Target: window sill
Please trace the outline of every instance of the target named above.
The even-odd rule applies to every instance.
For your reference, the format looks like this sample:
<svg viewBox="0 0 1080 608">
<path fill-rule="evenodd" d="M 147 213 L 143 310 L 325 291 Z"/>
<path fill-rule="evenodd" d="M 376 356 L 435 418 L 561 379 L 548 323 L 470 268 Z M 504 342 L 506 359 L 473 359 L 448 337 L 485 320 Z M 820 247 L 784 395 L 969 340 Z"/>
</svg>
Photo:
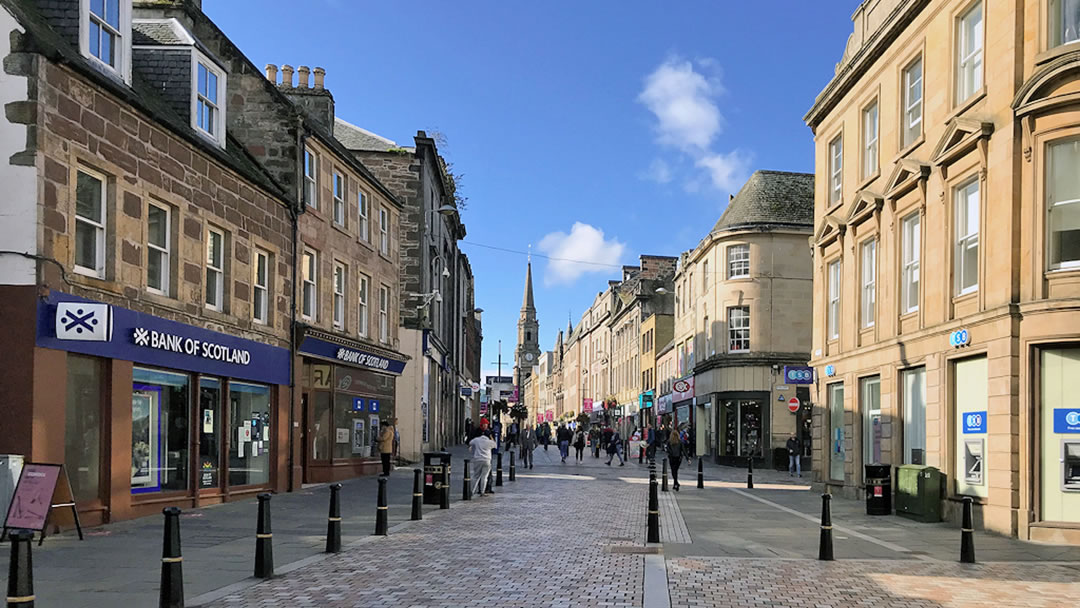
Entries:
<svg viewBox="0 0 1080 608">
<path fill-rule="evenodd" d="M 375 246 L 368 240 L 363 239 L 358 237 L 357 242 L 366 248 L 373 252 L 376 250 Z"/>
<path fill-rule="evenodd" d="M 1080 50 L 1080 41 L 1075 41 L 1048 49 L 1035 55 L 1035 65 L 1038 65 L 1049 62 L 1058 57 Z"/>
<path fill-rule="evenodd" d="M 977 297 L 978 291 L 977 286 L 969 291 L 958 294 L 953 297 L 952 301 L 954 305 L 966 302 L 966 301 L 971 300 Z"/>
<path fill-rule="evenodd" d="M 73 274 L 83 277 L 104 282 L 108 280 L 108 279 L 95 271 L 78 266 L 74 266 L 72 270 Z"/>
<path fill-rule="evenodd" d="M 1063 277 L 1080 277 L 1080 265 L 1068 266 L 1049 269 L 1044 274 L 1047 279 Z"/>
<path fill-rule="evenodd" d="M 383 259 L 389 263 L 393 263 L 393 259 L 390 257 L 389 253 L 384 253 L 380 251 L 379 253 L 379 257 Z"/>
<path fill-rule="evenodd" d="M 336 222 L 332 222 L 331 225 L 334 230 L 342 234 L 350 237 L 352 236 L 344 225 Z"/>
<path fill-rule="evenodd" d="M 834 203 L 832 203 L 826 208 L 825 215 L 829 215 L 843 207 L 843 201 L 842 199 Z"/>
<path fill-rule="evenodd" d="M 880 167 L 873 173 L 859 182 L 856 189 L 857 191 L 866 189 L 869 185 L 879 178 L 881 174 Z"/>
<path fill-rule="evenodd" d="M 901 321 L 911 318 L 917 317 L 919 311 L 916 307 L 916 309 L 901 313 L 900 317 L 899 317 Z"/>
<path fill-rule="evenodd" d="M 893 158 L 892 163 L 895 164 L 905 158 L 924 143 L 925 143 L 925 133 L 920 133 L 919 137 L 905 147 L 900 150 L 897 155 Z"/>
<path fill-rule="evenodd" d="M 754 281 L 753 277 L 748 275 L 736 277 L 726 279 L 725 283 L 746 283 Z"/>
<path fill-rule="evenodd" d="M 981 101 L 986 98 L 987 90 L 985 84 L 982 88 L 974 93 L 961 103 L 944 119 L 943 124 L 947 124 L 955 118 L 965 113 Z"/>
</svg>

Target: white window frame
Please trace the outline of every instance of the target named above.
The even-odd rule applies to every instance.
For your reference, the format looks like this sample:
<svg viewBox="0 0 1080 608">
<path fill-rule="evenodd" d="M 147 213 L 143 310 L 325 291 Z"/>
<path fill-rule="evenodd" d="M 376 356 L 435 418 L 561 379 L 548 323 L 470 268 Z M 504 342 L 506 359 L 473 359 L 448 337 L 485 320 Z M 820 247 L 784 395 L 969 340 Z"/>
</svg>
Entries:
<svg viewBox="0 0 1080 608">
<path fill-rule="evenodd" d="M 956 104 L 962 103 L 980 91 L 983 86 L 983 51 L 985 35 L 985 27 L 983 15 L 983 4 L 981 0 L 970 7 L 957 21 L 956 76 Z M 965 48 L 970 45 L 972 49 L 966 52 Z"/>
<path fill-rule="evenodd" d="M 347 181 L 345 175 L 339 171 L 334 170 L 332 178 L 333 190 L 333 198 L 332 219 L 334 223 L 340 226 L 345 226 L 345 212 L 345 199 L 347 195 Z"/>
<path fill-rule="evenodd" d="M 94 64 L 118 76 L 126 83 L 131 83 L 131 24 L 132 14 L 131 0 L 118 0 L 120 14 L 119 31 L 109 25 L 105 25 L 119 40 L 119 48 L 115 49 L 118 65 L 112 66 L 90 52 L 90 31 L 91 15 L 90 6 L 91 0 L 80 0 L 80 30 L 79 37 L 80 53 Z M 99 18 L 93 17 L 94 21 L 100 22 Z"/>
<path fill-rule="evenodd" d="M 319 155 L 308 147 L 305 147 L 304 162 L 304 202 L 305 206 L 313 208 L 317 210 L 319 207 L 318 203 L 319 191 L 318 183 L 319 163 Z"/>
<path fill-rule="evenodd" d="M 921 216 L 917 211 L 904 217 L 901 222 L 902 231 L 901 246 L 901 314 L 907 314 L 919 310 L 919 302 L 921 294 Z M 911 292 L 914 285 L 915 301 L 911 301 Z"/>
<path fill-rule="evenodd" d="M 333 293 L 332 304 L 332 319 L 333 327 L 337 329 L 345 329 L 345 297 L 348 271 L 346 266 L 339 262 L 335 261 L 333 270 L 332 281 L 332 289 Z"/>
<path fill-rule="evenodd" d="M 165 296 L 170 296 L 171 278 L 172 210 L 169 205 L 150 201 L 147 208 L 147 237 L 146 241 L 147 251 L 147 291 Z M 161 245 L 153 243 L 150 236 L 149 224 L 151 209 L 157 209 L 164 212 L 165 216 L 164 237 L 165 243 Z M 157 253 L 160 257 L 158 281 L 161 286 L 157 288 L 150 286 L 150 267 L 149 258 L 152 253 Z"/>
<path fill-rule="evenodd" d="M 367 276 L 361 273 L 358 280 L 358 334 L 363 337 L 368 337 L 369 329 L 369 310 L 370 280 Z"/>
<path fill-rule="evenodd" d="M 861 246 L 861 301 L 862 327 L 868 328 L 875 326 L 876 308 L 876 285 L 877 263 L 877 238 L 866 240 Z"/>
<path fill-rule="evenodd" d="M 224 148 L 226 139 L 225 104 L 224 102 L 227 90 L 227 73 L 197 50 L 191 53 L 192 88 L 191 103 L 191 125 L 195 132 L 214 142 L 220 147 Z M 199 92 L 199 66 L 205 67 L 208 73 L 214 75 L 217 81 L 216 92 L 217 102 L 212 102 Z M 199 107 L 201 101 L 211 108 L 212 116 L 212 132 L 199 125 Z"/>
<path fill-rule="evenodd" d="M 1055 48 L 1069 44 L 1080 42 L 1080 21 L 1072 23 L 1072 40 L 1066 40 L 1067 37 L 1065 15 L 1066 4 L 1073 6 L 1080 5 L 1079 0 L 1050 0 L 1048 4 L 1049 8 L 1049 20 L 1048 27 L 1049 31 L 1048 48 Z"/>
<path fill-rule="evenodd" d="M 380 246 L 380 252 L 384 255 L 389 255 L 389 214 L 385 207 L 380 206 L 379 210 Z"/>
<path fill-rule="evenodd" d="M 1053 234 L 1062 230 L 1055 231 L 1055 211 L 1059 210 L 1063 211 L 1071 206 L 1075 209 L 1080 209 L 1080 198 L 1067 199 L 1062 195 L 1060 201 L 1054 189 L 1053 159 L 1054 151 L 1057 147 L 1074 146 L 1078 147 L 1077 158 L 1080 159 L 1080 138 L 1068 138 L 1048 143 L 1046 147 L 1046 208 L 1047 218 L 1046 237 L 1047 265 L 1050 270 L 1059 270 L 1080 268 L 1080 258 L 1069 260 L 1054 260 L 1053 246 L 1054 242 Z M 1080 197 L 1080 191 L 1076 195 Z"/>
<path fill-rule="evenodd" d="M 707 259 L 703 261 L 702 278 L 702 294 L 707 293 L 709 289 L 709 260 Z"/>
<path fill-rule="evenodd" d="M 750 351 L 750 306 L 734 306 L 728 308 L 728 353 L 746 353 Z"/>
<path fill-rule="evenodd" d="M 301 257 L 301 317 L 307 320 L 315 321 L 318 317 L 318 253 L 313 249 L 305 248 Z"/>
<path fill-rule="evenodd" d="M 205 275 L 206 281 L 204 299 L 206 308 L 217 311 L 224 311 L 224 305 L 225 259 L 226 237 L 224 230 L 208 225 L 206 231 L 206 257 L 205 261 L 206 269 Z M 213 235 L 219 236 L 220 249 L 219 253 L 220 259 L 216 267 L 213 263 L 214 254 L 213 247 Z M 215 296 L 213 305 L 208 300 L 211 293 Z M 215 278 L 211 281 L 211 272 Z"/>
<path fill-rule="evenodd" d="M 978 276 L 979 272 L 979 228 L 981 200 L 981 185 L 978 177 L 974 177 L 953 189 L 954 207 L 955 241 L 953 265 L 954 269 L 955 294 L 959 296 L 977 291 L 979 286 Z M 973 278 L 965 276 L 964 271 L 967 266 L 969 256 L 975 256 L 975 262 L 973 282 L 966 280 Z M 968 230 L 972 211 L 974 211 L 974 231 Z M 970 200 L 974 189 L 974 201 Z M 975 210 L 970 207 L 973 201 Z"/>
<path fill-rule="evenodd" d="M 923 104 L 924 92 L 923 88 L 924 74 L 924 64 L 923 59 L 921 55 L 906 66 L 902 73 L 903 99 L 902 134 L 901 132 L 902 142 L 901 148 L 905 148 L 917 141 L 922 134 Z M 918 70 L 918 75 L 913 77 L 916 66 Z M 917 96 L 913 93 L 917 91 Z"/>
<path fill-rule="evenodd" d="M 842 203 L 843 177 L 843 135 L 839 134 L 828 143 L 829 157 L 829 207 Z"/>
<path fill-rule="evenodd" d="M 835 260 L 827 264 L 828 293 L 827 312 L 827 335 L 829 340 L 835 340 L 839 338 L 840 328 L 841 283 L 842 279 L 841 274 L 841 265 L 840 260 Z"/>
<path fill-rule="evenodd" d="M 252 284 L 253 288 L 252 309 L 252 315 L 253 321 L 259 324 L 268 324 L 269 300 L 269 278 L 272 272 L 270 265 L 271 260 L 269 252 L 259 249 L 255 249 L 254 260 L 252 267 Z M 264 270 L 263 276 L 259 277 L 260 260 L 264 260 L 263 266 Z M 262 293 L 261 305 L 257 304 L 260 300 L 254 296 L 258 293 Z"/>
<path fill-rule="evenodd" d="M 370 242 L 370 228 L 369 224 L 370 206 L 370 200 L 365 192 L 362 189 L 358 191 L 358 230 L 360 239 L 366 242 Z"/>
<path fill-rule="evenodd" d="M 727 247 L 727 258 L 728 262 L 727 275 L 728 279 L 746 278 L 750 276 L 750 251 L 749 244 L 735 244 Z"/>
<path fill-rule="evenodd" d="M 862 178 L 865 179 L 877 173 L 879 169 L 878 141 L 879 137 L 879 105 L 876 99 L 863 110 L 863 155 Z"/>
<path fill-rule="evenodd" d="M 390 297 L 389 288 L 384 285 L 380 285 L 379 316 L 379 329 L 380 341 L 384 343 L 389 343 L 389 326 L 388 322 L 389 306 L 389 301 Z"/>
<path fill-rule="evenodd" d="M 99 193 L 101 214 L 99 219 L 80 216 L 75 205 L 75 233 L 79 231 L 80 223 L 92 230 L 95 236 L 95 263 L 94 268 L 78 265 L 77 238 L 72 257 L 74 272 L 84 275 L 102 279 L 106 278 L 106 248 L 108 217 L 107 179 L 105 175 L 80 166 L 78 172 L 97 181 L 100 186 L 96 189 Z M 76 180 L 76 192 L 77 190 L 78 174 Z"/>
</svg>

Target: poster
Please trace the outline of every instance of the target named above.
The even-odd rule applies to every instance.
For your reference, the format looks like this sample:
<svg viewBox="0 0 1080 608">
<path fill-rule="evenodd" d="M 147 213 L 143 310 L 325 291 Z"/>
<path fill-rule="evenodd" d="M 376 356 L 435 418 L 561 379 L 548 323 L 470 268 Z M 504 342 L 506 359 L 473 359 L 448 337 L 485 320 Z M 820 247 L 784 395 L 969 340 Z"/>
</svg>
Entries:
<svg viewBox="0 0 1080 608">
<path fill-rule="evenodd" d="M 212 409 L 203 409 L 202 426 L 202 432 L 205 434 L 212 434 L 214 431 L 214 413 Z"/>
<path fill-rule="evenodd" d="M 59 476 L 61 465 L 55 464 L 39 464 L 25 463 L 11 502 L 4 525 L 8 528 L 17 528 L 33 530 L 43 530 L 48 513 L 52 503 L 52 499 Z"/>
<path fill-rule="evenodd" d="M 200 483 L 200 487 L 205 488 L 212 488 L 217 486 L 217 470 L 216 463 L 209 459 L 201 459 Z"/>
<path fill-rule="evenodd" d="M 370 438 L 370 444 L 372 448 L 372 453 L 378 453 L 378 439 L 380 428 L 380 424 L 378 416 L 369 416 Z"/>
<path fill-rule="evenodd" d="M 341 444 L 346 444 L 350 443 L 350 430 L 347 428 L 336 428 L 336 443 Z"/>
<path fill-rule="evenodd" d="M 141 488 L 157 488 L 159 484 L 159 476 L 160 467 L 158 461 L 159 455 L 158 444 L 158 401 L 161 393 L 151 387 L 143 387 L 137 384 L 132 395 L 132 447 L 131 486 L 133 490 Z"/>
<path fill-rule="evenodd" d="M 352 454 L 362 454 L 366 446 L 364 440 L 366 436 L 365 433 L 365 421 L 361 418 L 352 418 L 353 427 Z"/>
</svg>

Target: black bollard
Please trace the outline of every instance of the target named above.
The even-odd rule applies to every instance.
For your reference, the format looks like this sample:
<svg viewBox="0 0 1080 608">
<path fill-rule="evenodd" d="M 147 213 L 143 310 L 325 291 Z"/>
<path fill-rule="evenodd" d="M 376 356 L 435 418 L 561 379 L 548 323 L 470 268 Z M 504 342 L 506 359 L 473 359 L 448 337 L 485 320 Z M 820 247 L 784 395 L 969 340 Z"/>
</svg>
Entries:
<svg viewBox="0 0 1080 608">
<path fill-rule="evenodd" d="M 330 553 L 337 553 L 341 551 L 341 530 L 340 497 L 339 492 L 343 485 L 339 483 L 330 484 L 330 501 L 328 518 L 327 535 L 325 552 Z"/>
<path fill-rule="evenodd" d="M 697 488 L 702 489 L 704 488 L 703 461 L 699 456 L 698 461 L 697 486 Z"/>
<path fill-rule="evenodd" d="M 496 474 L 495 485 L 498 487 L 503 487 L 502 452 L 497 453 L 496 470 Z"/>
<path fill-rule="evenodd" d="M 421 469 L 414 469 L 414 479 L 412 505 L 411 518 L 412 521 L 422 520 L 422 498 L 423 496 L 421 482 L 421 477 L 422 473 Z"/>
<path fill-rule="evenodd" d="M 163 542 L 159 597 L 159 608 L 184 608 L 184 598 L 179 518 L 181 511 L 178 507 L 166 507 L 162 511 L 164 515 L 164 525 Z"/>
<path fill-rule="evenodd" d="M 644 458 L 644 454 L 645 450 L 644 446 L 640 446 L 639 448 L 639 452 L 638 463 L 642 465 Z"/>
<path fill-rule="evenodd" d="M 386 485 L 387 481 L 385 477 L 379 477 L 378 482 L 377 511 L 375 529 L 374 535 L 388 535 L 388 515 L 387 492 Z"/>
<path fill-rule="evenodd" d="M 753 468 L 752 455 L 748 459 L 747 482 L 747 489 L 753 489 Z"/>
<path fill-rule="evenodd" d="M 662 462 L 662 491 L 667 492 L 668 490 L 668 477 L 667 473 L 668 469 L 668 462 L 666 458 Z"/>
<path fill-rule="evenodd" d="M 492 484 L 493 479 L 494 475 L 489 471 L 486 481 L 486 486 L 482 494 L 493 494 L 494 492 Z"/>
<path fill-rule="evenodd" d="M 509 453 L 510 458 L 509 471 L 509 481 L 513 482 L 516 481 L 515 459 L 513 451 Z"/>
<path fill-rule="evenodd" d="M 271 493 L 261 493 L 257 495 L 258 502 L 258 515 L 256 539 L 256 547 L 254 576 L 258 578 L 271 578 L 274 574 L 274 568 L 272 544 L 272 536 L 270 505 Z"/>
<path fill-rule="evenodd" d="M 833 540 L 831 518 L 831 495 L 827 494 L 822 494 L 822 509 L 820 531 L 819 554 L 819 560 L 830 561 L 834 560 L 833 553 Z"/>
<path fill-rule="evenodd" d="M 31 547 L 33 532 L 29 530 L 18 529 L 9 533 L 11 545 L 7 597 L 7 604 L 8 608 L 21 607 L 33 607 L 35 599 L 33 588 L 33 581 Z"/>
<path fill-rule="evenodd" d="M 657 486 L 655 479 L 650 480 L 648 506 L 647 531 L 647 543 L 660 543 L 659 522 L 659 510 Z"/>
<path fill-rule="evenodd" d="M 464 459 L 464 479 L 462 495 L 462 500 L 467 501 L 471 500 L 472 494 L 472 489 L 470 473 L 470 459 Z"/>
<path fill-rule="evenodd" d="M 970 497 L 963 497 L 963 508 L 961 532 L 961 543 L 960 562 L 965 563 L 976 563 L 973 534 L 973 499 Z"/>
<path fill-rule="evenodd" d="M 450 490 L 451 468 L 450 461 L 448 460 L 444 471 L 445 479 L 440 488 L 440 509 L 450 509 Z"/>
</svg>

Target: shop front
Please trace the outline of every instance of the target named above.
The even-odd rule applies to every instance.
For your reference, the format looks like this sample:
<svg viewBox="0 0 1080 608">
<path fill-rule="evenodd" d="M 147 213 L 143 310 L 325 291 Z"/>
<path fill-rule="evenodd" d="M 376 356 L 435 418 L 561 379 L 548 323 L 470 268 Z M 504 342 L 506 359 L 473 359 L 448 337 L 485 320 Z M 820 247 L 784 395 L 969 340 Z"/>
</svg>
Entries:
<svg viewBox="0 0 1080 608">
<path fill-rule="evenodd" d="M 382 425 L 395 423 L 396 416 L 395 387 L 396 379 L 404 370 L 406 362 L 400 354 L 381 349 L 309 328 L 299 342 L 298 357 L 302 390 L 299 417 L 302 422 L 302 460 L 304 483 L 324 483 L 381 471 L 377 441 Z"/>
<path fill-rule="evenodd" d="M 38 301 L 33 389 L 29 399 L 5 408 L 9 415 L 32 417 L 39 438 L 49 438 L 30 447 L 27 461 L 64 463 L 83 520 L 93 524 L 151 514 L 168 505 L 190 507 L 221 502 L 265 490 L 287 491 L 289 350 L 284 348 L 54 291 Z"/>
<path fill-rule="evenodd" d="M 661 426 L 669 428 L 680 427 L 694 428 L 693 414 L 695 397 L 695 376 L 688 376 L 676 381 L 673 386 L 670 408 L 661 419 Z"/>
<path fill-rule="evenodd" d="M 1077 543 L 1080 539 L 1080 473 L 1080 409 L 1075 400 L 1076 378 L 1080 377 L 1080 347 L 1072 346 L 1043 348 L 1039 353 L 1039 417 L 1036 423 L 1036 433 L 1040 440 L 1037 460 L 1038 476 L 1035 495 L 1038 517 L 1031 527 L 1031 539 L 1036 540 Z"/>
</svg>

